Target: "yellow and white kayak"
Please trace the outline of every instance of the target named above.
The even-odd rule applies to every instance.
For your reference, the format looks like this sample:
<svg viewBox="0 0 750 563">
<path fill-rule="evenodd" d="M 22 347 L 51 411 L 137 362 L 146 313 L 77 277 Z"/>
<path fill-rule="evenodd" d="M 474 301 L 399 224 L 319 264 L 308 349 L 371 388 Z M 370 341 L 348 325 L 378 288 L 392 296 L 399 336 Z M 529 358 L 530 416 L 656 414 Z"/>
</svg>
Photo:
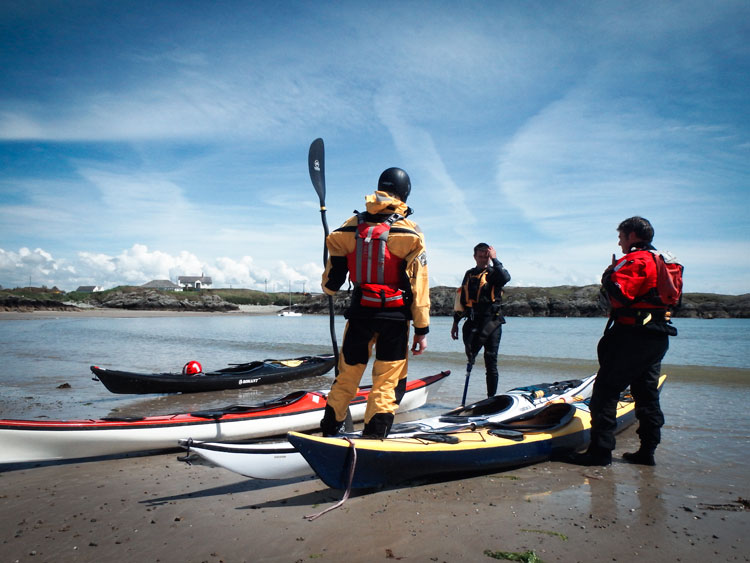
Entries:
<svg viewBox="0 0 750 563">
<path fill-rule="evenodd" d="M 301 454 L 324 483 L 335 489 L 369 488 L 395 484 L 417 478 L 447 476 L 456 474 L 495 471 L 540 462 L 579 450 L 587 446 L 590 438 L 591 419 L 586 402 L 572 403 L 553 403 L 539 411 L 500 423 L 480 427 L 419 434 L 406 438 L 393 437 L 382 440 L 340 437 L 326 438 L 291 432 L 287 436 L 289 441 Z M 635 405 L 630 395 L 624 394 L 617 406 L 618 432 L 635 421 Z M 660 387 L 666 378 L 664 374 L 660 380 Z"/>
</svg>

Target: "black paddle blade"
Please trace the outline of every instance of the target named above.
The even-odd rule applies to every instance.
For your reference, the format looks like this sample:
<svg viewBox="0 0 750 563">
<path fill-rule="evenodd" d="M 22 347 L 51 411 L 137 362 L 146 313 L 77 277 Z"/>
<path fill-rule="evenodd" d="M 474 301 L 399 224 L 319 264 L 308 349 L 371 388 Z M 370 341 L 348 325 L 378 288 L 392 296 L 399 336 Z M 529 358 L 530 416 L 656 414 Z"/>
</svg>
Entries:
<svg viewBox="0 0 750 563">
<path fill-rule="evenodd" d="M 326 194 L 325 179 L 324 144 L 322 138 L 318 138 L 312 142 L 309 150 L 308 161 L 310 177 L 313 185 L 319 197 L 321 208 L 325 207 L 325 198 Z"/>
</svg>

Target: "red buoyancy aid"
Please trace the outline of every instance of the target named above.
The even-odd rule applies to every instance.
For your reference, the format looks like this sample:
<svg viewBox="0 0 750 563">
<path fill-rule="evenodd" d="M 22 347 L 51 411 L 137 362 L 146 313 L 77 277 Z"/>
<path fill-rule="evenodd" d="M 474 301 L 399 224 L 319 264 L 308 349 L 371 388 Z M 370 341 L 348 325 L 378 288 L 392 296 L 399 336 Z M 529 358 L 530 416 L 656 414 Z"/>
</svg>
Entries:
<svg viewBox="0 0 750 563">
<path fill-rule="evenodd" d="M 676 306 L 680 304 L 682 299 L 683 279 L 684 266 L 679 263 L 676 258 L 668 251 L 661 252 L 654 250 L 650 250 L 656 263 L 657 271 L 657 292 L 658 298 L 665 306 Z"/>
<path fill-rule="evenodd" d="M 360 288 L 362 293 L 360 304 L 366 307 L 390 308 L 404 306 L 404 297 L 403 292 L 399 287 L 403 270 L 404 260 L 391 254 L 387 246 L 387 242 L 391 227 L 397 220 L 404 219 L 402 215 L 395 213 L 389 216 L 385 221 L 372 225 L 367 223 L 365 219 L 365 213 L 357 213 L 358 223 L 355 235 L 356 241 L 355 250 L 347 255 L 347 264 L 351 281 Z"/>
<path fill-rule="evenodd" d="M 609 285 L 608 292 L 612 309 L 612 315 L 618 322 L 629 325 L 636 324 L 643 325 L 655 319 L 650 313 L 667 312 L 669 306 L 675 305 L 680 302 L 682 291 L 682 268 L 668 252 L 663 258 L 662 253 L 652 250 L 638 250 L 625 255 L 605 277 L 609 279 L 605 286 Z"/>
</svg>

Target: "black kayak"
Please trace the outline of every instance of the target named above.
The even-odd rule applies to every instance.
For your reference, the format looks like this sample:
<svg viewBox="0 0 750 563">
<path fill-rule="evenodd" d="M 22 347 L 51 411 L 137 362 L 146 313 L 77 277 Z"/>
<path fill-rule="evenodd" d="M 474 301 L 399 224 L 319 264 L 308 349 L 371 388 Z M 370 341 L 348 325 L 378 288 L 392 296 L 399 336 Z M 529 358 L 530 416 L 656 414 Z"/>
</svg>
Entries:
<svg viewBox="0 0 750 563">
<path fill-rule="evenodd" d="M 334 367 L 335 361 L 333 354 L 332 355 L 306 356 L 284 360 L 269 359 L 240 364 L 232 364 L 228 367 L 215 371 L 189 375 L 178 373 L 158 373 L 150 374 L 129 372 L 91 366 L 91 371 L 96 376 L 94 380 L 101 381 L 110 392 L 121 394 L 173 393 L 189 393 L 244 388 L 281 382 L 326 374 Z"/>
</svg>

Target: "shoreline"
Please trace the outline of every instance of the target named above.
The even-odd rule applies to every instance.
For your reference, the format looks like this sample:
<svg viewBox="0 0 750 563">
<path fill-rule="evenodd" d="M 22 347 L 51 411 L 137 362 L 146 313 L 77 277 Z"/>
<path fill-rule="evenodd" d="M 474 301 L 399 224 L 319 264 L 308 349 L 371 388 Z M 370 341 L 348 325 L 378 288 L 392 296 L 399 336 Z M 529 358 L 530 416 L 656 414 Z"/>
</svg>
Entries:
<svg viewBox="0 0 750 563">
<path fill-rule="evenodd" d="M 30 311 L 0 311 L 0 320 L 22 320 L 45 319 L 65 317 L 76 318 L 122 318 L 177 317 L 185 316 L 192 317 L 220 315 L 234 316 L 241 315 L 273 315 L 286 308 L 286 306 L 270 305 L 239 305 L 240 309 L 236 311 L 187 311 L 165 310 L 136 310 L 109 308 L 82 308 L 78 310 L 46 310 L 42 309 Z"/>
<path fill-rule="evenodd" d="M 229 316 L 260 315 L 273 315 L 289 307 L 287 306 L 273 305 L 239 305 L 239 310 L 229 311 L 213 311 L 209 310 L 193 311 L 158 309 L 158 310 L 110 308 L 102 307 L 80 307 L 73 310 L 41 309 L 25 310 L 0 310 L 0 320 L 26 320 L 59 318 L 63 317 L 78 318 L 132 318 L 198 316 L 204 316 L 225 315 Z M 518 318 L 568 318 L 566 317 L 538 315 L 522 315 Z M 327 315 L 327 312 L 305 312 L 305 316 L 322 315 Z M 705 317 L 705 320 L 709 320 L 722 318 L 743 319 L 747 317 Z M 675 317 L 675 319 L 688 318 L 702 318 L 700 317 Z M 448 317 L 451 315 L 432 315 L 436 317 Z M 605 323 L 607 317 L 602 315 L 600 319 Z M 505 315 L 509 318 L 517 318 L 512 315 Z M 590 317 L 572 317 L 576 318 L 592 318 Z"/>
<path fill-rule="evenodd" d="M 342 498 L 343 492 L 328 488 L 316 478 L 264 481 L 249 479 L 201 461 L 190 466 L 176 460 L 176 453 L 0 468 L 0 526 L 4 553 L 8 561 L 96 561 L 106 559 L 129 561 L 277 561 L 282 562 L 402 559 L 407 561 L 444 562 L 493 560 L 485 553 L 534 551 L 543 562 L 636 561 L 749 561 L 750 511 L 738 499 L 747 495 L 747 479 L 735 468 L 693 466 L 668 443 L 657 451 L 657 467 L 629 465 L 618 458 L 638 443 L 634 429 L 619 436 L 617 460 L 608 468 L 584 468 L 557 462 L 546 462 L 502 472 L 353 493 L 344 505 L 310 522 L 304 517 L 324 510 Z"/>
</svg>

